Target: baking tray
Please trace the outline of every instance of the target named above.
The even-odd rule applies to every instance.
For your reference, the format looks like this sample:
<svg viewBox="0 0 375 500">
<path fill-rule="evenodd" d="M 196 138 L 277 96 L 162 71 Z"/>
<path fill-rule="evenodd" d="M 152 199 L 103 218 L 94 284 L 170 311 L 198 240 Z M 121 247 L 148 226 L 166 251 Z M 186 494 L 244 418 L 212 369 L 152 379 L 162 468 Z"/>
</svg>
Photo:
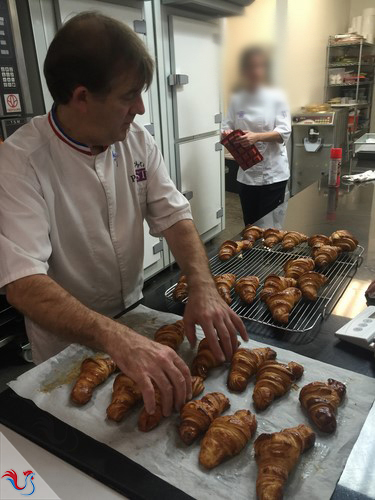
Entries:
<svg viewBox="0 0 375 500">
<path fill-rule="evenodd" d="M 292 333 L 302 334 L 310 332 L 318 322 L 328 316 L 349 284 L 362 262 L 362 255 L 364 248 L 360 245 L 353 253 L 342 253 L 334 263 L 319 271 L 328 277 L 329 282 L 319 290 L 319 295 L 316 302 L 310 302 L 303 299 L 294 307 L 290 315 L 290 319 L 287 325 L 281 325 L 274 320 L 265 304 L 260 300 L 259 295 L 266 277 L 271 274 L 284 275 L 283 266 L 289 259 L 301 257 L 311 257 L 311 248 L 305 243 L 296 247 L 290 251 L 284 251 L 279 243 L 271 249 L 263 246 L 261 240 L 258 240 L 253 248 L 225 262 L 220 261 L 217 255 L 210 259 L 210 265 L 213 276 L 232 272 L 237 278 L 248 275 L 257 275 L 261 284 L 258 289 L 255 301 L 249 305 L 242 302 L 232 289 L 231 293 L 232 301 L 230 307 L 242 318 Z M 173 297 L 174 284 L 165 293 L 166 298 L 174 302 Z"/>
</svg>

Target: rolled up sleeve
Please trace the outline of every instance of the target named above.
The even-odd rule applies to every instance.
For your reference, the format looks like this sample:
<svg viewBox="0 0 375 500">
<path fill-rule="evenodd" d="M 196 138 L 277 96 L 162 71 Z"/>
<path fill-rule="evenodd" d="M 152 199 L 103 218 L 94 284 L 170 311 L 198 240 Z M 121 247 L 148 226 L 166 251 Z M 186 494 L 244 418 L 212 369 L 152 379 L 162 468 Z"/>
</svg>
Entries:
<svg viewBox="0 0 375 500">
<path fill-rule="evenodd" d="M 7 172 L 2 172 L 0 184 L 0 293 L 5 293 L 5 286 L 18 279 L 35 274 L 47 274 L 48 268 L 48 260 L 51 254 L 51 246 L 49 238 L 49 222 L 47 208 L 35 176 L 29 173 L 24 175 L 11 173 L 7 167 Z M 4 157 L 0 154 L 0 161 L 5 161 Z"/>
<path fill-rule="evenodd" d="M 185 219 L 192 219 L 190 205 L 187 199 L 179 192 L 169 176 L 161 154 L 155 143 L 151 150 L 148 161 L 151 166 L 150 171 L 150 176 L 147 183 L 147 204 L 146 219 L 150 229 L 150 235 L 160 237 L 162 232 L 169 228 L 176 223 Z"/>
<path fill-rule="evenodd" d="M 288 141 L 291 134 L 291 118 L 289 106 L 285 95 L 280 95 L 276 103 L 276 107 L 275 126 L 274 131 L 278 132 L 282 139 L 285 145 Z"/>
</svg>

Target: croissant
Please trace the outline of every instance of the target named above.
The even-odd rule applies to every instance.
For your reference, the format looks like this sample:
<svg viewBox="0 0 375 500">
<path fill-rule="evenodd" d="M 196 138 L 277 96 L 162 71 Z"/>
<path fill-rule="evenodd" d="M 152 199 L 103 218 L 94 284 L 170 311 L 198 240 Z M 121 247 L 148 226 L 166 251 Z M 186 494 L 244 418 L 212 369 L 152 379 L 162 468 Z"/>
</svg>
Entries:
<svg viewBox="0 0 375 500">
<path fill-rule="evenodd" d="M 287 231 L 280 230 L 278 229 L 271 228 L 266 230 L 265 230 L 263 234 L 264 241 L 263 242 L 264 246 L 271 248 L 281 241 L 284 237 L 287 232 Z"/>
<path fill-rule="evenodd" d="M 187 282 L 186 277 L 185 275 L 181 275 L 175 288 L 173 292 L 173 299 L 177 302 L 181 302 L 187 298 L 188 296 L 188 286 Z"/>
<path fill-rule="evenodd" d="M 215 418 L 229 408 L 230 404 L 229 400 L 224 394 L 217 392 L 213 392 L 205 395 L 202 399 L 189 402 L 184 405 L 180 411 L 181 423 L 179 427 L 179 433 L 182 440 L 187 445 L 191 444 L 200 434 L 204 433 Z"/>
<path fill-rule="evenodd" d="M 245 389 L 251 377 L 255 374 L 262 363 L 267 360 L 272 360 L 276 358 L 276 352 L 267 347 L 268 348 L 256 348 L 251 350 L 244 348 L 239 348 L 234 354 L 231 363 L 230 371 L 228 377 L 227 384 L 229 389 L 236 392 L 243 392 Z"/>
<path fill-rule="evenodd" d="M 256 382 L 253 393 L 253 398 L 254 404 L 257 410 L 264 410 L 270 405 L 275 398 L 280 397 L 287 393 L 291 389 L 292 383 L 299 379 L 302 375 L 304 370 L 303 366 L 294 362 L 290 362 L 286 365 L 273 360 L 270 360 L 263 363 L 258 370 L 256 377 Z"/>
<path fill-rule="evenodd" d="M 289 319 L 289 315 L 291 311 L 298 301 L 301 299 L 302 293 L 300 290 L 294 287 L 290 287 L 280 292 L 277 292 L 267 297 L 265 302 L 274 320 L 284 324 L 288 323 Z"/>
<path fill-rule="evenodd" d="M 185 332 L 184 328 L 184 324 L 182 320 L 179 320 L 173 324 L 165 325 L 158 329 L 154 335 L 154 340 L 159 343 L 167 346 L 176 351 L 179 347 L 183 341 Z"/>
<path fill-rule="evenodd" d="M 313 271 L 309 271 L 300 276 L 298 280 L 298 286 L 302 293 L 303 297 L 307 299 L 312 301 L 316 301 L 318 297 L 318 292 L 321 286 L 328 282 L 328 278 L 322 274 Z"/>
<path fill-rule="evenodd" d="M 296 279 L 283 277 L 272 274 L 267 277 L 264 283 L 263 288 L 260 293 L 260 299 L 264 301 L 268 298 L 267 297 L 277 292 L 282 291 L 290 287 L 296 287 L 297 283 Z"/>
<path fill-rule="evenodd" d="M 300 393 L 299 398 L 301 404 L 307 411 L 312 421 L 318 428 L 321 432 L 331 433 L 335 431 L 336 427 L 336 419 L 335 415 L 338 407 L 342 401 L 346 392 L 346 388 L 344 384 L 332 379 L 328 379 L 327 383 L 323 382 L 313 382 L 303 387 Z"/>
<path fill-rule="evenodd" d="M 309 426 L 304 425 L 300 425 L 296 427 L 287 429 L 271 434 L 261 434 L 254 443 L 255 457 L 258 467 L 258 475 L 256 483 L 256 492 L 259 500 L 279 500 L 283 498 L 283 489 L 289 475 L 296 465 L 301 454 L 315 444 L 315 434 Z"/>
<path fill-rule="evenodd" d="M 233 286 L 236 279 L 236 278 L 235 274 L 227 273 L 222 275 L 214 276 L 214 281 L 215 281 L 218 292 L 228 305 L 231 304 L 232 300 L 230 294 L 231 289 Z"/>
<path fill-rule="evenodd" d="M 246 225 L 241 234 L 243 238 L 243 239 L 248 240 L 254 240 L 254 241 L 259 239 L 262 238 L 264 231 L 265 230 L 261 228 L 250 224 Z"/>
<path fill-rule="evenodd" d="M 256 430 L 257 424 L 255 415 L 248 410 L 238 410 L 233 415 L 221 416 L 217 418 L 212 422 L 201 443 L 201 447 L 199 457 L 200 464 L 207 469 L 212 469 L 221 463 L 224 459 L 232 457 L 240 453 L 254 434 Z"/>
<path fill-rule="evenodd" d="M 244 276 L 237 280 L 234 287 L 236 293 L 245 303 L 251 304 L 255 300 L 257 288 L 259 287 L 259 278 L 255 276 Z"/>
<path fill-rule="evenodd" d="M 213 354 L 210 348 L 206 337 L 200 341 L 197 353 L 195 357 L 192 362 L 191 371 L 192 375 L 199 376 L 205 379 L 207 378 L 209 371 L 213 368 L 220 366 L 222 362 L 217 360 Z"/>
<path fill-rule="evenodd" d="M 282 241 L 282 245 L 283 249 L 288 250 L 292 249 L 302 243 L 307 241 L 308 237 L 304 234 L 296 231 L 291 231 L 286 233 Z"/>
<path fill-rule="evenodd" d="M 344 252 L 350 252 L 356 249 L 358 245 L 358 241 L 349 231 L 345 230 L 337 230 L 331 234 L 330 238 L 333 245 L 340 248 Z"/>
<path fill-rule="evenodd" d="M 324 235 L 320 234 L 315 234 L 308 239 L 308 245 L 314 249 L 324 245 L 329 245 L 332 243 L 331 242 L 330 238 Z"/>
<path fill-rule="evenodd" d="M 338 257 L 339 253 L 342 252 L 340 248 L 335 246 L 323 245 L 313 250 L 314 262 L 317 267 L 323 267 L 328 265 L 335 261 Z"/>
<path fill-rule="evenodd" d="M 73 388 L 70 396 L 72 401 L 77 404 L 82 405 L 86 404 L 91 398 L 95 388 L 106 380 L 117 368 L 113 360 L 109 358 L 87 358 L 82 362 L 79 376 Z"/>
<path fill-rule="evenodd" d="M 239 253 L 243 250 L 251 249 L 255 240 L 248 240 L 236 241 L 228 240 L 224 241 L 220 247 L 218 256 L 221 261 L 225 261 L 228 260 Z"/>
<path fill-rule="evenodd" d="M 155 385 L 155 410 L 153 414 L 148 414 L 145 408 L 142 409 L 138 419 L 138 429 L 143 432 L 148 432 L 157 427 L 162 419 L 163 418 L 162 409 L 161 395 L 159 390 Z M 197 396 L 202 393 L 204 389 L 203 378 L 198 376 L 194 376 L 196 377 L 192 377 L 192 396 L 193 398 Z"/>
<path fill-rule="evenodd" d="M 124 374 L 119 374 L 115 379 L 113 386 L 112 399 L 111 403 L 107 409 L 107 418 L 116 422 L 120 422 L 125 416 L 136 404 L 138 402 L 142 400 L 142 394 L 134 381 Z"/>
<path fill-rule="evenodd" d="M 297 280 L 303 273 L 313 270 L 315 266 L 313 259 L 309 258 L 299 258 L 293 259 L 287 261 L 284 265 L 285 277 L 292 278 Z"/>
</svg>

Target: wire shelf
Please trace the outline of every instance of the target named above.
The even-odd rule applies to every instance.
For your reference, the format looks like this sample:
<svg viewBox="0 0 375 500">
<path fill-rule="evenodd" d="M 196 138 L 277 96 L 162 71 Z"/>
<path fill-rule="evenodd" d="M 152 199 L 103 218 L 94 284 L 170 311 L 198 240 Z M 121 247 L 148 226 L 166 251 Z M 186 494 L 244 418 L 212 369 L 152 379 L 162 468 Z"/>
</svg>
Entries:
<svg viewBox="0 0 375 500">
<path fill-rule="evenodd" d="M 210 265 L 213 276 L 232 272 L 237 278 L 249 275 L 256 275 L 259 279 L 261 284 L 257 291 L 256 298 L 252 304 L 245 304 L 235 293 L 233 288 L 231 292 L 232 302 L 230 307 L 241 317 L 268 326 L 276 328 L 292 333 L 305 333 L 312 330 L 319 320 L 324 319 L 328 316 L 347 287 L 362 261 L 362 255 L 364 248 L 360 246 L 352 253 L 342 253 L 335 262 L 325 268 L 316 270 L 328 277 L 328 283 L 320 288 L 317 301 L 313 302 L 301 299 L 291 312 L 289 321 L 287 325 L 281 325 L 274 320 L 265 304 L 259 297 L 265 278 L 271 274 L 284 275 L 283 266 L 287 260 L 302 257 L 311 257 L 311 248 L 305 243 L 289 251 L 284 251 L 279 243 L 271 249 L 264 247 L 259 239 L 252 249 L 225 262 L 220 261 L 217 255 L 210 259 Z M 173 302 L 173 291 L 176 283 L 165 292 L 165 297 Z"/>
</svg>

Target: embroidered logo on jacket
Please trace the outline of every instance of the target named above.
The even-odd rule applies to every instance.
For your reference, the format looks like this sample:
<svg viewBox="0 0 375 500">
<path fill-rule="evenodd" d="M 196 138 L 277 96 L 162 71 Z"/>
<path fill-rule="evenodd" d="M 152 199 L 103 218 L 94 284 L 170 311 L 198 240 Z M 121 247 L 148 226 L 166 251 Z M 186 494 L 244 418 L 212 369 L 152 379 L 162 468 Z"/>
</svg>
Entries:
<svg viewBox="0 0 375 500">
<path fill-rule="evenodd" d="M 143 161 L 134 161 L 135 173 L 135 175 L 130 175 L 132 182 L 137 182 L 146 181 L 147 179 L 147 172 Z"/>
</svg>

